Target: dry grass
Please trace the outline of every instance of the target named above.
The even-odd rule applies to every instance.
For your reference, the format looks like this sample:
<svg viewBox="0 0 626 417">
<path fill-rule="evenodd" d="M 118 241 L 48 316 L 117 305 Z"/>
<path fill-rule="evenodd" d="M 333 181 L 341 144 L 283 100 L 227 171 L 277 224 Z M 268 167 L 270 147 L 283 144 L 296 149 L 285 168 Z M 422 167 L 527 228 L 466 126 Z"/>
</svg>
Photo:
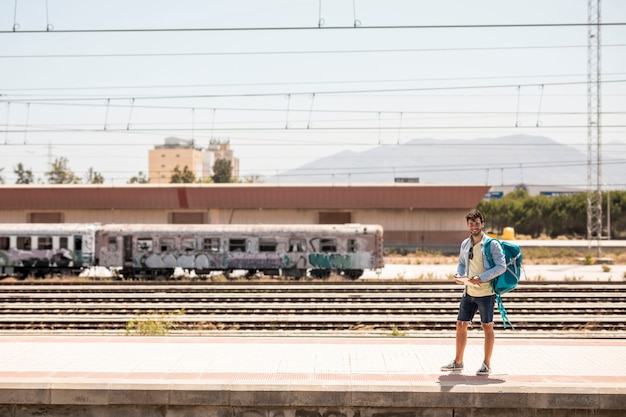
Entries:
<svg viewBox="0 0 626 417">
<path fill-rule="evenodd" d="M 588 256 L 595 258 L 598 253 L 589 254 L 587 248 L 554 248 L 539 247 L 535 248 L 523 248 L 523 262 L 527 265 L 571 265 L 580 264 L 582 259 Z M 416 251 L 405 255 L 392 254 L 385 257 L 385 264 L 434 265 L 453 265 L 457 263 L 458 259 L 458 255 L 445 255 L 435 252 Z M 618 248 L 604 248 L 601 255 L 604 258 L 612 258 L 614 264 L 626 264 L 626 250 Z"/>
</svg>

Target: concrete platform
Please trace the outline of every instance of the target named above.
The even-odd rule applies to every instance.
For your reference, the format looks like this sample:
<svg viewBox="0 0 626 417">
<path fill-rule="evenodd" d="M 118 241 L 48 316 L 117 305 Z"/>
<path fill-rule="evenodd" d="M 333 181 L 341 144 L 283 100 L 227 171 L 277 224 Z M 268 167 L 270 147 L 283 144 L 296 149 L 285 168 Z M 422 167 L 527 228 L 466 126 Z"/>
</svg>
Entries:
<svg viewBox="0 0 626 417">
<path fill-rule="evenodd" d="M 469 339 L 465 360 L 466 370 L 460 373 L 440 372 L 440 367 L 454 356 L 454 339 L 402 337 L 306 336 L 301 337 L 243 336 L 180 337 L 92 336 L 0 336 L 0 417 L 49 416 L 328 417 L 513 416 L 626 416 L 626 339 L 497 339 L 492 363 L 494 372 L 488 377 L 474 375 L 482 360 L 482 338 L 478 333 Z"/>
</svg>

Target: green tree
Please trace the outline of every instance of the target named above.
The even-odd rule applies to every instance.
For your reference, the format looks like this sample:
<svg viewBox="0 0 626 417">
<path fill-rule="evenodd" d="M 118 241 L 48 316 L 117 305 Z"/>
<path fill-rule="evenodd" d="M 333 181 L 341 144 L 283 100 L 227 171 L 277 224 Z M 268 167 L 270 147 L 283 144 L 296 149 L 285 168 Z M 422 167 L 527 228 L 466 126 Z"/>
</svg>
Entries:
<svg viewBox="0 0 626 417">
<path fill-rule="evenodd" d="M 551 201 L 547 196 L 541 195 L 534 197 L 530 197 L 526 191 L 522 192 L 516 192 L 515 196 L 519 204 L 519 210 L 517 216 L 517 226 L 516 230 L 520 233 L 528 235 L 536 238 L 546 231 L 548 226 L 547 217 L 551 210 Z"/>
<path fill-rule="evenodd" d="M 486 224 L 486 230 L 501 234 L 504 227 L 509 226 L 514 228 L 517 233 L 530 235 L 536 237 L 542 234 L 546 234 L 553 238 L 560 236 L 579 237 L 586 237 L 587 231 L 587 195 L 583 192 L 570 195 L 563 195 L 550 198 L 542 195 L 530 197 L 525 190 L 520 189 L 514 192 L 509 193 L 500 199 L 484 200 L 477 207 L 485 214 Z M 607 199 L 610 199 L 610 234 L 612 238 L 626 238 L 626 191 L 615 191 L 603 192 L 603 224 L 605 228 L 603 235 L 607 236 L 609 224 L 608 220 Z"/>
<path fill-rule="evenodd" d="M 626 237 L 626 191 L 612 191 L 604 193 L 604 200 L 603 207 L 607 207 L 606 203 L 607 199 L 610 201 L 610 209 L 604 210 L 603 208 L 603 215 L 604 217 L 603 224 L 610 226 L 610 234 L 611 238 L 622 238 Z M 610 215 L 610 223 L 608 220 Z"/>
<path fill-rule="evenodd" d="M 138 175 L 136 176 L 131 177 L 127 184 L 134 184 L 136 183 L 141 184 L 145 184 L 149 182 L 149 180 L 146 176 L 142 171 L 139 171 Z"/>
<path fill-rule="evenodd" d="M 554 238 L 558 236 L 568 236 L 572 237 L 579 236 L 586 236 L 587 206 L 585 192 L 572 195 L 565 195 L 552 198 L 551 211 L 543 214 L 546 218 L 546 232 L 550 237 Z"/>
<path fill-rule="evenodd" d="M 557 196 L 552 199 L 552 210 L 548 215 L 548 220 L 549 228 L 546 232 L 551 238 L 555 238 L 560 235 L 568 235 L 572 233 L 570 226 L 570 217 L 568 205 L 571 199 L 570 196 Z"/>
<path fill-rule="evenodd" d="M 23 164 L 20 162 L 14 170 L 14 172 L 17 176 L 16 184 L 30 184 L 34 183 L 34 179 L 33 175 L 32 170 L 28 170 L 24 168 Z"/>
<path fill-rule="evenodd" d="M 228 183 L 232 182 L 232 168 L 230 160 L 221 159 L 217 159 L 213 166 L 213 176 L 211 177 L 214 183 Z"/>
<path fill-rule="evenodd" d="M 486 230 L 495 233 L 500 234 L 505 227 L 516 227 L 518 219 L 518 215 L 520 208 L 519 195 L 515 193 L 509 193 L 500 199 L 484 200 L 479 203 L 478 208 L 483 214 L 485 216 Z"/>
<path fill-rule="evenodd" d="M 578 193 L 570 196 L 567 200 L 567 211 L 569 218 L 567 222 L 567 230 L 558 234 L 566 234 L 586 237 L 587 233 L 587 197 L 586 193 Z"/>
<path fill-rule="evenodd" d="M 63 157 L 58 158 L 53 162 L 51 170 L 45 173 L 48 178 L 48 184 L 77 184 L 81 182 L 81 178 L 77 176 L 69 169 L 68 162 L 67 158 Z"/>
<path fill-rule="evenodd" d="M 103 176 L 99 173 L 94 171 L 92 167 L 90 167 L 88 171 L 87 176 L 85 179 L 85 183 L 92 184 L 103 184 L 105 180 Z"/>
<path fill-rule="evenodd" d="M 4 168 L 0 168 L 0 184 L 4 184 L 4 179 L 2 175 L 1 176 L 1 172 L 5 169 Z"/>
<path fill-rule="evenodd" d="M 196 182 L 196 178 L 194 173 L 185 165 L 182 172 L 179 167 L 175 167 L 173 171 L 171 176 L 170 183 L 192 183 Z"/>
</svg>

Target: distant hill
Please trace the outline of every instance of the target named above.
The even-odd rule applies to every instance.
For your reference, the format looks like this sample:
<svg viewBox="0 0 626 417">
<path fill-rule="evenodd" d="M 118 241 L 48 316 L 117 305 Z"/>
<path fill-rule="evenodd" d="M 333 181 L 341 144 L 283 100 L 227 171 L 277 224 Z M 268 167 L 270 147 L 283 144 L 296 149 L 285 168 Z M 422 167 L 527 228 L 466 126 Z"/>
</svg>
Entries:
<svg viewBox="0 0 626 417">
<path fill-rule="evenodd" d="M 488 184 L 494 186 L 525 184 L 537 184 L 585 188 L 587 181 L 587 154 L 573 147 L 542 136 L 515 135 L 496 138 L 486 138 L 463 140 L 414 139 L 398 146 L 381 146 L 361 152 L 344 151 L 328 157 L 318 159 L 301 167 L 263 179 L 268 183 L 278 182 L 283 183 L 394 183 L 394 178 L 419 179 L 419 183 L 438 184 Z M 603 150 L 602 183 L 626 185 L 626 145 L 608 147 L 614 151 Z M 617 147 L 622 152 L 614 152 Z"/>
</svg>

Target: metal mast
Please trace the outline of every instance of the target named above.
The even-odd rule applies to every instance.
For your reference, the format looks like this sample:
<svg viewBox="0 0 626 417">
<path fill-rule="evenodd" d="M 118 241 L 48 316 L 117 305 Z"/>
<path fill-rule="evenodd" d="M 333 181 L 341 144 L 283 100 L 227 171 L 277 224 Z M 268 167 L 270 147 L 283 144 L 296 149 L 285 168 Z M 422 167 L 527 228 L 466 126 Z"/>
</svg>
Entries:
<svg viewBox="0 0 626 417">
<path fill-rule="evenodd" d="M 600 111 L 600 6 L 600 0 L 588 0 L 588 32 L 587 67 L 588 71 L 587 88 L 588 112 L 587 187 L 587 237 L 590 242 L 595 238 L 597 242 L 598 255 L 600 251 L 600 240 L 602 232 L 601 181 L 601 134 Z"/>
</svg>

